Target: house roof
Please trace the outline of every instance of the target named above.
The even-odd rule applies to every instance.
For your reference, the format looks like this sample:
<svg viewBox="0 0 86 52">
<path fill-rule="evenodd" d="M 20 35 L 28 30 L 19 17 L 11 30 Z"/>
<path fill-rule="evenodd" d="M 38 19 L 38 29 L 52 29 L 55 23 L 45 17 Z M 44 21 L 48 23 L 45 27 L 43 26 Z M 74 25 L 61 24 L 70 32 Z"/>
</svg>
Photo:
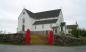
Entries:
<svg viewBox="0 0 86 52">
<path fill-rule="evenodd" d="M 28 14 L 29 15 L 33 18 L 36 19 L 40 19 L 47 18 L 51 18 L 58 17 L 60 13 L 61 9 L 53 10 L 41 12 L 36 13 L 32 13 L 32 12 L 26 9 L 25 9 Z"/>
<path fill-rule="evenodd" d="M 46 24 L 56 23 L 57 19 L 52 19 L 50 20 L 44 20 L 40 21 L 36 21 L 32 24 L 35 25 Z"/>
<path fill-rule="evenodd" d="M 79 26 L 77 25 L 67 25 L 67 28 L 70 29 L 75 29 Z"/>
</svg>

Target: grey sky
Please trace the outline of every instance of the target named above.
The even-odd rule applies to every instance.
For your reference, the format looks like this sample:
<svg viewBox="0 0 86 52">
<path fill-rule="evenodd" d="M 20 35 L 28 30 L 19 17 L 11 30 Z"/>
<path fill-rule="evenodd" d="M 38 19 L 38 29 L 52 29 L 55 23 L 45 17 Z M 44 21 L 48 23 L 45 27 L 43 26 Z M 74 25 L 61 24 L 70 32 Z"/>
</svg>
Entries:
<svg viewBox="0 0 86 52">
<path fill-rule="evenodd" d="M 18 17 L 23 8 L 25 8 L 33 12 L 38 12 L 50 10 L 57 9 L 61 8 L 62 10 L 64 19 L 67 23 L 68 24 L 75 24 L 76 20 L 78 24 L 79 24 L 80 28 L 85 28 L 86 30 L 86 25 L 85 27 L 86 23 L 85 24 L 86 20 L 86 17 L 85 19 L 86 15 L 86 9 L 85 4 L 86 6 L 86 0 L 0 0 L 0 30 L 4 30 L 2 31 L 6 30 L 8 32 L 16 32 L 17 25 L 18 19 Z"/>
</svg>

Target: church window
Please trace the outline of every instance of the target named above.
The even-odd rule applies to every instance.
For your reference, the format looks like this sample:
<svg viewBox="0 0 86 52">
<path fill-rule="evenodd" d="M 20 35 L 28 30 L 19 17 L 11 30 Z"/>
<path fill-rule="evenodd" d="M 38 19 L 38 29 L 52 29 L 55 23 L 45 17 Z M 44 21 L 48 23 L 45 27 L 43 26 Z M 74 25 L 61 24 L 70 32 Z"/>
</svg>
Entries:
<svg viewBox="0 0 86 52">
<path fill-rule="evenodd" d="M 26 12 L 23 12 L 23 16 L 25 13 Z"/>
<path fill-rule="evenodd" d="M 26 26 L 22 25 L 22 31 L 24 31 L 25 27 Z"/>
<path fill-rule="evenodd" d="M 44 25 L 42 25 L 42 28 L 44 28 Z"/>
</svg>

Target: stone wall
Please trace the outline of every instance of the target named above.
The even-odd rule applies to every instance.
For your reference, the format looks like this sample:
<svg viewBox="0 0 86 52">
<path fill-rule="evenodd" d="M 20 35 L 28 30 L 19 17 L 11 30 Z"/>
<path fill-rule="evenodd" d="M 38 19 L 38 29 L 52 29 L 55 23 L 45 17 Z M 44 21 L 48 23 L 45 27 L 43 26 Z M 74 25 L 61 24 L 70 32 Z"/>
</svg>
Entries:
<svg viewBox="0 0 86 52">
<path fill-rule="evenodd" d="M 69 46 L 74 45 L 85 45 L 86 44 L 86 40 L 83 40 L 78 38 L 67 36 L 55 36 L 55 45 L 65 45 Z"/>
<path fill-rule="evenodd" d="M 24 38 L 25 40 L 25 37 L 23 37 L 23 34 L 3 34 L 1 35 L 0 33 L 0 42 L 4 42 L 7 43 L 5 42 L 16 43 L 16 44 L 20 43 L 21 44 L 24 40 L 25 42 Z"/>
<path fill-rule="evenodd" d="M 48 31 L 31 31 L 31 35 L 35 34 L 38 35 L 47 35 L 48 33 Z"/>
</svg>

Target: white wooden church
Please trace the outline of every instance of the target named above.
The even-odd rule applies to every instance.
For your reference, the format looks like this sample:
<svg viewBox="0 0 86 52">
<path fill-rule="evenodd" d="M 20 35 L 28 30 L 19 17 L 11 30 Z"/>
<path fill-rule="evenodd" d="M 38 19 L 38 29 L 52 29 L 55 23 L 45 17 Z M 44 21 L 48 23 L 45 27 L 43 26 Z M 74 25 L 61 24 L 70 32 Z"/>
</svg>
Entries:
<svg viewBox="0 0 86 52">
<path fill-rule="evenodd" d="M 58 9 L 46 11 L 34 13 L 26 9 L 23 9 L 18 18 L 18 23 L 17 32 L 22 32 L 27 31 L 28 28 L 30 31 L 53 31 L 55 35 L 56 34 L 60 34 L 62 32 L 66 33 L 65 23 L 63 17 L 63 15 L 61 9 Z"/>
</svg>

